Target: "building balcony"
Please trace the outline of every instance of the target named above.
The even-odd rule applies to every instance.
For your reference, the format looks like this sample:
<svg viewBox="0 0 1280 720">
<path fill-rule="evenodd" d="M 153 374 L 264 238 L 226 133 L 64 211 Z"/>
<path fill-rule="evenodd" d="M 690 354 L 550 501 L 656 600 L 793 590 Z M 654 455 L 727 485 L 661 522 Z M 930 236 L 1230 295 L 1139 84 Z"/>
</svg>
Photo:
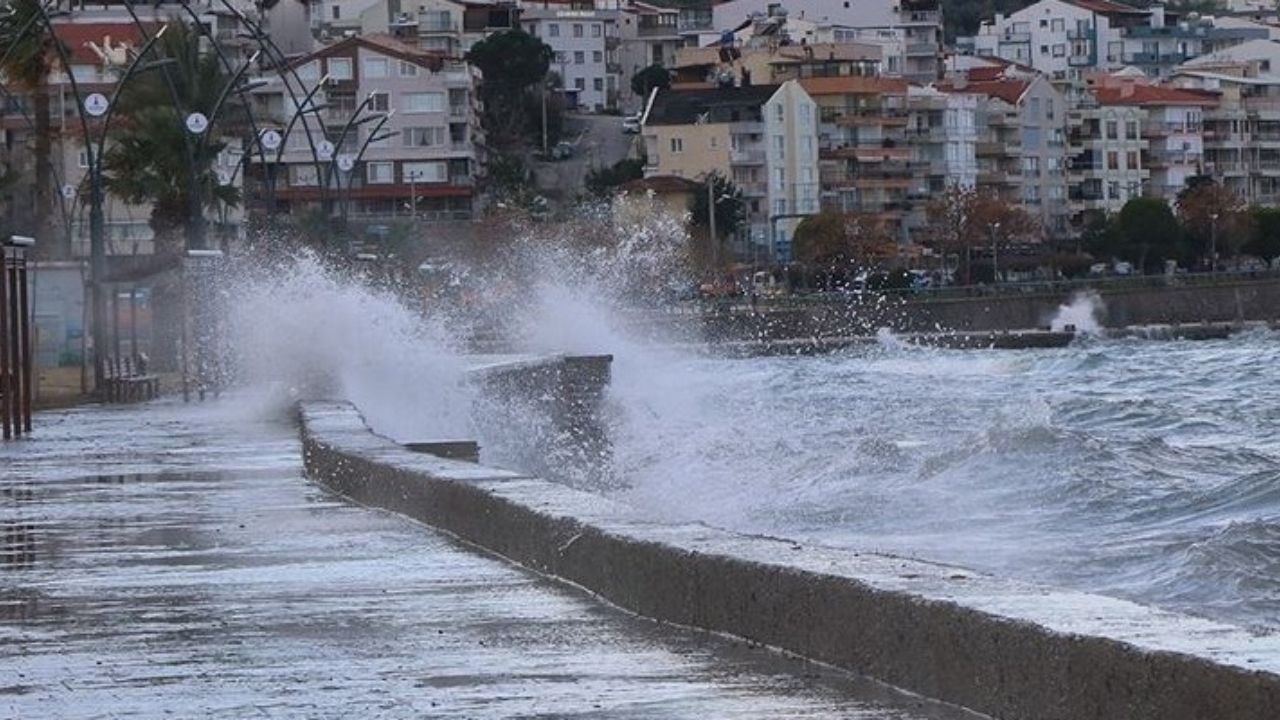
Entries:
<svg viewBox="0 0 1280 720">
<path fill-rule="evenodd" d="M 642 23 L 638 26 L 637 31 L 638 36 L 642 38 L 669 38 L 673 40 L 677 39 L 679 35 L 679 29 L 677 24 L 666 24 L 646 25 Z"/>
<path fill-rule="evenodd" d="M 751 150 L 732 150 L 730 153 L 730 162 L 734 165 L 759 165 L 764 164 L 766 158 L 764 150 Z"/>
<path fill-rule="evenodd" d="M 749 181 L 745 182 L 735 182 L 735 184 L 742 192 L 744 196 L 751 197 L 765 197 L 768 193 L 767 183 L 755 181 Z"/>
<path fill-rule="evenodd" d="M 937 56 L 940 52 L 940 46 L 936 43 L 926 43 L 908 43 L 905 47 L 905 54 L 910 57 L 917 56 Z"/>
<path fill-rule="evenodd" d="M 912 148 L 905 146 L 884 147 L 880 146 L 865 146 L 856 146 L 820 149 L 819 154 L 820 159 L 852 159 L 862 163 L 880 163 L 893 161 L 902 162 L 910 160 L 912 155 Z"/>
<path fill-rule="evenodd" d="M 443 20 L 438 17 L 429 20 L 430 15 L 420 15 L 418 22 L 418 30 L 420 35 L 437 34 L 456 34 L 460 32 L 460 24 L 455 20 Z"/>
</svg>

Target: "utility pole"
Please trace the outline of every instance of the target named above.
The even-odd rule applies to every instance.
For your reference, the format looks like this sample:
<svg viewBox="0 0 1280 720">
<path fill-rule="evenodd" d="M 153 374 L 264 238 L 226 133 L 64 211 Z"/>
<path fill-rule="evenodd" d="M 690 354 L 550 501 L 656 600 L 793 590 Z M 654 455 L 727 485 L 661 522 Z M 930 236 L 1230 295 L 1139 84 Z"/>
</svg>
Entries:
<svg viewBox="0 0 1280 720">
<path fill-rule="evenodd" d="M 992 257 L 993 279 L 993 285 L 998 283 L 998 265 L 997 256 L 998 252 L 997 239 L 1001 224 L 997 222 L 992 224 Z"/>
<path fill-rule="evenodd" d="M 541 117 L 542 143 L 543 157 L 546 158 L 548 154 L 548 122 L 547 99 L 547 84 L 545 80 L 540 84 L 542 85 L 541 100 Z"/>
<path fill-rule="evenodd" d="M 1217 270 L 1217 263 L 1218 255 L 1216 247 L 1217 225 L 1219 214 L 1215 212 L 1211 214 L 1211 266 L 1211 273 L 1216 274 Z"/>
<path fill-rule="evenodd" d="M 718 254 L 716 224 L 716 204 L 714 196 L 715 187 L 713 181 L 714 175 L 707 175 L 707 196 L 709 220 L 709 245 L 711 265 L 713 270 L 717 269 Z"/>
</svg>

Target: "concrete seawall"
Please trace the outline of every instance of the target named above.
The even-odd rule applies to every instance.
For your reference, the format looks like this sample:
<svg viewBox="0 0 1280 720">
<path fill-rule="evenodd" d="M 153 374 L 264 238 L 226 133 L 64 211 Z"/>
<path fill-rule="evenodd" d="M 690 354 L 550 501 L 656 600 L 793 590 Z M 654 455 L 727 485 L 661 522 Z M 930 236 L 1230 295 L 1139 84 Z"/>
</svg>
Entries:
<svg viewBox="0 0 1280 720">
<path fill-rule="evenodd" d="M 602 497 L 525 475 L 415 453 L 371 432 L 356 409 L 346 402 L 313 402 L 300 406 L 305 468 L 316 481 L 358 502 L 400 513 L 450 532 L 525 566 L 577 584 L 622 607 L 653 619 L 727 633 L 875 677 L 891 684 L 1000 718 L 1039 720 L 1274 720 L 1280 708 L 1280 637 L 1255 637 L 1238 628 L 1109 598 L 1000 579 L 956 567 L 736 534 L 696 524 L 669 525 L 647 522 L 625 506 Z"/>
</svg>

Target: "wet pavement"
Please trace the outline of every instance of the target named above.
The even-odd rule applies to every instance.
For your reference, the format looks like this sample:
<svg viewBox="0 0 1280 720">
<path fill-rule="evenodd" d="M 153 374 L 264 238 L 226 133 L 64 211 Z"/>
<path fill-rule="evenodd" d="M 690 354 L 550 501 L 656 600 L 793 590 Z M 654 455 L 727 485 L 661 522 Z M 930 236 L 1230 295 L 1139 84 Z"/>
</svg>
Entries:
<svg viewBox="0 0 1280 720">
<path fill-rule="evenodd" d="M 975 717 L 847 674 L 707 634 L 659 625 L 613 609 L 583 592 L 539 577 L 403 518 L 351 505 L 303 479 L 297 432 L 279 411 L 239 409 L 254 403 L 243 398 L 196 406 L 165 402 L 122 408 L 83 408 L 40 415 L 33 439 L 0 445 L 0 718 L 250 717 L 363 718 L 829 718 L 940 719 Z"/>
</svg>

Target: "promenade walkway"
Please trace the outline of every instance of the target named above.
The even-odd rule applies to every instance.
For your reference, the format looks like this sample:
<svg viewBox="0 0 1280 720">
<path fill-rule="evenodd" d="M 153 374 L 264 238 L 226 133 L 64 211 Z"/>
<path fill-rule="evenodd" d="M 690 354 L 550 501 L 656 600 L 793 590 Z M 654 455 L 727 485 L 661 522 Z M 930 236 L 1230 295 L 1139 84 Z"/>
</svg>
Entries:
<svg viewBox="0 0 1280 720">
<path fill-rule="evenodd" d="M 727 640 L 638 619 L 399 517 L 350 505 L 303 479 L 296 432 L 282 415 L 241 410 L 246 398 L 199 405 L 158 402 L 141 406 L 80 408 L 43 414 L 33 439 L 0 445 L 0 718 L 432 718 L 855 718 L 947 720 L 972 716 L 851 676 Z"/>
</svg>

